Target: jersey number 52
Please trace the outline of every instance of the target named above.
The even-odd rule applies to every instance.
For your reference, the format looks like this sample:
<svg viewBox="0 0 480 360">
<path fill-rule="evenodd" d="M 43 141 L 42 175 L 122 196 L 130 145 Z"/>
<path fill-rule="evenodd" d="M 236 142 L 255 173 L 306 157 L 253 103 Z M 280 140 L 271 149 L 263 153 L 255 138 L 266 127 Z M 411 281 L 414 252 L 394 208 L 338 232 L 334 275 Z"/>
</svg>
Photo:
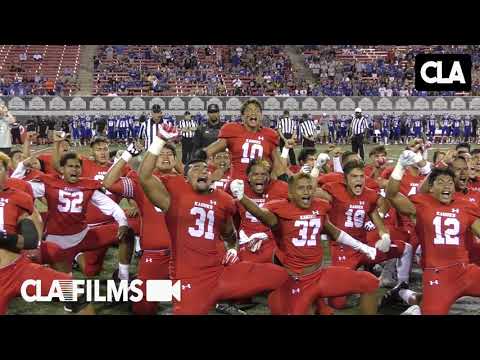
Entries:
<svg viewBox="0 0 480 360">
<path fill-rule="evenodd" d="M 83 192 L 67 192 L 59 189 L 59 199 L 58 197 L 59 203 L 57 208 L 59 212 L 77 213 L 81 213 L 83 208 L 82 203 L 83 205 Z"/>
</svg>

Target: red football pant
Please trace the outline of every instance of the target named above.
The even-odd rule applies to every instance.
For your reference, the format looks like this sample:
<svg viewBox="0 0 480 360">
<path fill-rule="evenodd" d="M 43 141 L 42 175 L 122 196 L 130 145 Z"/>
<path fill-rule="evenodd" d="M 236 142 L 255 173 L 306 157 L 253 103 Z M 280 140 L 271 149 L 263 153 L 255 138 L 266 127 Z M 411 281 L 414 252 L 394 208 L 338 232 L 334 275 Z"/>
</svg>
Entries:
<svg viewBox="0 0 480 360">
<path fill-rule="evenodd" d="M 365 254 L 354 250 L 351 247 L 334 244 L 330 245 L 331 262 L 332 266 L 339 266 L 355 270 L 364 265 L 375 265 L 394 258 L 399 258 L 403 255 L 405 248 L 405 242 L 408 241 L 409 236 L 407 232 L 389 228 L 389 231 L 392 245 L 389 252 L 385 253 L 378 251 L 375 259 L 373 260 L 369 259 Z M 375 244 L 380 238 L 378 230 L 367 232 L 366 242 L 370 247 L 375 247 Z M 337 309 L 342 309 L 346 306 L 347 300 L 346 296 L 345 297 L 329 299 L 329 304 Z"/>
<path fill-rule="evenodd" d="M 423 295 L 421 307 L 422 315 L 447 315 L 452 304 L 459 298 L 463 296 L 480 296 L 480 267 L 472 264 L 458 264 L 448 268 L 438 269 L 424 269 L 423 276 Z"/>
<path fill-rule="evenodd" d="M 45 264 L 65 263 L 71 272 L 72 263 L 74 258 L 78 253 L 108 247 L 118 242 L 116 236 L 118 229 L 118 223 L 113 223 L 89 229 L 84 239 L 78 244 L 70 248 L 64 249 L 60 248 L 56 243 L 49 241 L 45 241 L 41 242 L 40 250 L 41 252 L 41 262 Z"/>
<path fill-rule="evenodd" d="M 241 261 L 248 261 L 258 263 L 272 263 L 273 256 L 276 246 L 273 240 L 270 239 L 265 242 L 263 242 L 259 250 L 253 253 L 247 248 L 247 244 L 241 245 L 239 249 L 238 255 Z"/>
<path fill-rule="evenodd" d="M 109 246 L 101 248 L 92 251 L 88 251 L 83 254 L 84 263 L 84 267 L 83 271 L 84 275 L 89 276 L 96 276 L 102 271 L 104 259 L 109 248 Z M 118 229 L 118 225 L 116 222 L 112 222 L 92 227 L 92 229 L 96 229 L 96 231 L 100 237 L 113 237 L 114 240 L 113 244 L 118 243 L 117 234 Z M 136 235 L 139 233 L 140 228 L 140 224 L 139 217 L 133 218 L 128 218 L 128 223 L 129 227 L 133 230 Z M 116 225 L 115 233 L 111 233 L 113 229 L 111 225 Z"/>
<path fill-rule="evenodd" d="M 174 305 L 173 310 L 175 315 L 197 315 L 207 314 L 210 309 L 219 301 L 224 300 L 247 298 L 262 292 L 274 290 L 278 288 L 288 280 L 288 275 L 285 269 L 273 264 L 262 264 L 242 261 L 235 264 L 224 267 L 219 271 L 193 278 L 185 279 L 176 279 L 181 281 L 182 288 L 181 295 L 181 301 L 174 301 Z"/>
<path fill-rule="evenodd" d="M 142 301 L 132 304 L 132 309 L 135 314 L 140 315 L 156 315 L 158 310 L 158 302 L 148 302 L 146 299 L 146 280 L 158 280 L 169 279 L 169 268 L 170 252 L 167 248 L 166 250 L 144 250 L 139 262 L 137 279 L 144 281 L 140 287 L 144 295 Z"/>
<path fill-rule="evenodd" d="M 344 296 L 352 294 L 365 293 L 373 293 L 378 289 L 379 281 L 375 276 L 368 272 L 364 271 L 357 271 L 341 267 L 331 267 L 319 269 L 313 273 L 299 278 L 290 277 L 288 281 L 280 288 L 271 293 L 268 300 L 272 315 L 307 315 L 311 306 L 314 305 L 319 298 Z"/>
<path fill-rule="evenodd" d="M 41 296 L 48 296 L 53 280 L 69 280 L 73 279 L 70 275 L 56 271 L 48 267 L 39 264 L 35 264 L 24 255 L 21 255 L 16 261 L 0 269 L 0 316 L 7 312 L 9 302 L 16 297 L 21 296 L 21 287 L 24 281 L 30 279 L 37 280 L 41 280 Z M 27 289 L 27 293 L 30 295 L 35 295 L 35 288 L 30 285 Z"/>
</svg>

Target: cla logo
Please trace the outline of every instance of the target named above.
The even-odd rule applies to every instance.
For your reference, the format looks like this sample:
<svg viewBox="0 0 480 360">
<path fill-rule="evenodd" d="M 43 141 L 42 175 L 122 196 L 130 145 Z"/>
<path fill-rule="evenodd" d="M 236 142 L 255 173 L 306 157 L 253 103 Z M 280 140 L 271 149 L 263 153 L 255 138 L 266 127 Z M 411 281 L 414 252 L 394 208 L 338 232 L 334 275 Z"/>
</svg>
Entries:
<svg viewBox="0 0 480 360">
<path fill-rule="evenodd" d="M 419 91 L 471 91 L 471 71 L 472 63 L 470 55 L 462 54 L 418 54 L 415 58 L 415 88 Z"/>
</svg>

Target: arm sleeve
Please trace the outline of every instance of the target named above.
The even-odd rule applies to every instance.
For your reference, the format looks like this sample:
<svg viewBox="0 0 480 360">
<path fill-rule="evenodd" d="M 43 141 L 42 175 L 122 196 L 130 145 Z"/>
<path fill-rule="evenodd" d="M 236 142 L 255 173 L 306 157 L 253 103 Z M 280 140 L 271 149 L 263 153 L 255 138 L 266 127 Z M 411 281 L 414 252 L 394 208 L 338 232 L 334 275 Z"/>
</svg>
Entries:
<svg viewBox="0 0 480 360">
<path fill-rule="evenodd" d="M 45 187 L 44 183 L 35 181 L 29 181 L 28 183 L 30 184 L 35 198 L 40 198 L 45 196 Z"/>
<path fill-rule="evenodd" d="M 15 170 L 12 174 L 11 177 L 14 178 L 22 179 L 25 175 L 27 168 L 26 166 L 25 168 L 23 161 L 18 164 L 16 169 Z"/>
<path fill-rule="evenodd" d="M 104 214 L 108 216 L 112 216 L 120 226 L 128 226 L 127 218 L 124 212 L 118 204 L 117 204 L 107 196 L 101 192 L 97 190 L 95 190 L 91 198 L 91 203 L 95 206 Z"/>
</svg>

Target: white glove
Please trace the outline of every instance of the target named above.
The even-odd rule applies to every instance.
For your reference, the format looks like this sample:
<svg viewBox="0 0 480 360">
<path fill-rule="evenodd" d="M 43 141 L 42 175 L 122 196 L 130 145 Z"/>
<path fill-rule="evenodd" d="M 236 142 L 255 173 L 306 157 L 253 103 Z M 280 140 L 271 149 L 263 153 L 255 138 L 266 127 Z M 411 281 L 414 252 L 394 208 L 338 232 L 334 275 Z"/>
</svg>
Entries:
<svg viewBox="0 0 480 360">
<path fill-rule="evenodd" d="M 398 160 L 398 164 L 402 167 L 404 168 L 412 165 L 419 161 L 418 158 L 417 154 L 410 150 L 404 150 L 400 156 Z"/>
<path fill-rule="evenodd" d="M 364 228 L 364 229 L 368 231 L 372 231 L 376 229 L 376 228 L 372 221 L 369 221 L 365 223 Z"/>
<path fill-rule="evenodd" d="M 239 258 L 236 249 L 229 249 L 224 256 L 223 261 L 222 259 L 222 264 L 227 266 L 230 265 L 231 265 L 239 261 Z"/>
<path fill-rule="evenodd" d="M 262 242 L 268 239 L 268 235 L 264 233 L 255 233 L 250 236 L 250 240 L 247 246 L 252 253 L 254 253 L 259 250 L 262 244 Z"/>
<path fill-rule="evenodd" d="M 240 200 L 243 198 L 244 194 L 244 184 L 243 180 L 236 179 L 231 182 L 230 187 L 231 192 L 236 199 Z"/>
<path fill-rule="evenodd" d="M 324 166 L 330 158 L 328 154 L 324 153 L 320 153 L 317 158 L 316 162 L 316 166 L 320 168 Z"/>
<path fill-rule="evenodd" d="M 174 138 L 178 137 L 179 134 L 178 133 L 176 128 L 175 127 L 173 132 L 168 132 L 162 127 L 164 126 L 160 126 L 158 129 L 158 131 L 157 135 L 162 138 L 168 141 Z"/>
<path fill-rule="evenodd" d="M 312 167 L 306 164 L 304 165 L 303 165 L 300 171 L 303 172 L 301 173 L 310 174 L 312 171 Z"/>
<path fill-rule="evenodd" d="M 376 242 L 375 247 L 377 249 L 382 252 L 386 253 L 390 250 L 391 242 L 390 236 L 388 233 L 381 235 L 381 239 Z"/>
<path fill-rule="evenodd" d="M 374 260 L 376 256 L 377 250 L 376 248 L 363 244 L 363 245 L 359 250 L 367 256 L 370 260 Z"/>
</svg>

